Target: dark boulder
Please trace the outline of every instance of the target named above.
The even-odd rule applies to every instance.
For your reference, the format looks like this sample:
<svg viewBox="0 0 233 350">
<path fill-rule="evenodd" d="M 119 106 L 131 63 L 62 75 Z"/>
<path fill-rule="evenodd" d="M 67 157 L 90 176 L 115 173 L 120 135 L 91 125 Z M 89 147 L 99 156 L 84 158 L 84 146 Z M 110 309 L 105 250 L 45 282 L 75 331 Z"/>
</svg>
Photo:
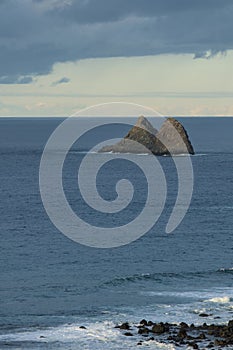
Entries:
<svg viewBox="0 0 233 350">
<path fill-rule="evenodd" d="M 179 339 L 183 339 L 187 338 L 187 333 L 185 329 L 183 328 L 181 328 L 178 333 L 177 336 Z"/>
<path fill-rule="evenodd" d="M 148 328 L 144 327 L 143 328 L 139 328 L 138 333 L 139 334 L 143 334 L 141 335 L 145 334 L 144 335 L 149 333 L 150 331 Z"/>
<path fill-rule="evenodd" d="M 156 323 L 158 324 L 154 324 L 151 330 L 153 333 L 160 334 L 165 333 L 167 330 L 166 326 L 162 323 Z"/>
<path fill-rule="evenodd" d="M 78 328 L 82 329 L 86 329 L 86 327 L 85 326 L 81 326 Z"/>
<path fill-rule="evenodd" d="M 140 325 L 148 326 L 146 325 L 148 324 L 147 320 L 143 319 L 140 321 Z"/>
<path fill-rule="evenodd" d="M 127 322 L 125 322 L 120 325 L 118 325 L 114 328 L 118 328 L 124 330 L 129 330 L 130 328 L 129 323 Z"/>
<path fill-rule="evenodd" d="M 199 317 L 205 317 L 205 318 L 210 316 L 210 315 L 205 313 L 201 313 L 200 315 L 199 313 Z"/>
<path fill-rule="evenodd" d="M 232 329 L 233 331 L 233 320 L 230 320 L 228 323 L 228 328 Z"/>
<path fill-rule="evenodd" d="M 132 336 L 134 335 L 130 332 L 127 332 L 123 334 L 126 336 Z"/>
</svg>

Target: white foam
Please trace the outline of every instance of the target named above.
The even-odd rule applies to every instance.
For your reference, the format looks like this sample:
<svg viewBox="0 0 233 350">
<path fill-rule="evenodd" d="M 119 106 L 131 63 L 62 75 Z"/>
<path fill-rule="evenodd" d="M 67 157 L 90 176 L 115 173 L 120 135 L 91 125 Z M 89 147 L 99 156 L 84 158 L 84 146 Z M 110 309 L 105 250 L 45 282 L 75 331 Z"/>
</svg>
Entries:
<svg viewBox="0 0 233 350">
<path fill-rule="evenodd" d="M 38 329 L 34 331 L 28 331 L 4 335 L 0 335 L 0 340 L 6 341 L 7 340 L 30 341 L 44 341 L 45 338 L 48 341 L 68 341 L 79 339 L 88 339 L 95 338 L 103 341 L 108 340 L 116 339 L 118 336 L 118 331 L 114 327 L 114 323 L 106 321 L 104 322 L 98 322 L 87 325 L 85 325 L 87 329 L 81 329 L 80 326 L 75 324 L 71 325 L 64 325 L 57 327 L 52 327 L 45 330 L 40 330 Z M 46 337 L 41 339 L 41 336 Z"/>
<path fill-rule="evenodd" d="M 230 301 L 230 297 L 228 296 L 225 296 L 221 297 L 216 297 L 205 300 L 205 302 L 220 303 L 220 304 L 229 303 Z"/>
<path fill-rule="evenodd" d="M 220 272 L 224 272 L 233 271 L 233 267 L 229 268 L 220 268 L 219 270 Z M 230 206 L 226 207 L 227 208 L 232 209 L 233 207 L 232 206 L 228 207 Z"/>
<path fill-rule="evenodd" d="M 200 156 L 207 156 L 207 154 L 205 153 L 196 153 L 193 155 L 191 155 L 195 157 Z"/>
<path fill-rule="evenodd" d="M 21 342 L 28 341 L 26 342 L 51 343 L 58 342 L 63 344 L 63 349 L 70 349 L 71 343 L 77 350 L 87 348 L 91 350 L 98 349 L 104 350 L 111 349 L 118 350 L 123 349 L 135 349 L 137 342 L 142 339 L 137 334 L 137 330 L 136 328 L 132 330 L 134 337 L 127 337 L 124 335 L 124 331 L 114 328 L 115 324 L 112 322 L 104 321 L 102 322 L 98 322 L 86 324 L 84 322 L 86 329 L 81 329 L 79 325 L 75 324 L 69 325 L 64 325 L 41 330 L 40 329 L 23 331 L 22 332 L 0 335 L 0 341 L 15 342 Z M 152 348 L 153 349 L 175 350 L 177 348 L 170 344 L 164 344 L 157 341 L 148 341 L 139 348 L 144 349 Z"/>
<path fill-rule="evenodd" d="M 141 295 L 151 296 L 152 297 L 156 296 L 171 297 L 189 298 L 196 299 L 204 299 L 202 298 L 207 297 L 211 294 L 210 293 L 209 291 L 180 291 L 164 292 L 146 291 L 144 292 L 140 292 Z"/>
<path fill-rule="evenodd" d="M 149 291 L 139 292 L 139 294 L 152 297 L 160 296 L 165 297 L 173 297 L 188 298 L 195 299 L 206 302 L 211 301 L 209 302 L 224 303 L 230 302 L 233 297 L 233 289 L 231 288 L 217 288 L 213 290 L 191 291 L 166 291 L 162 292 L 156 291 Z"/>
<path fill-rule="evenodd" d="M 233 302 L 232 303 L 233 295 L 233 290 L 229 287 L 225 287 L 223 288 L 214 288 L 196 291 L 163 291 L 165 292 L 155 291 L 141 292 L 139 293 L 147 296 L 147 297 L 151 296 L 151 302 L 155 302 L 154 308 L 151 306 L 147 308 L 138 309 L 136 314 L 138 321 L 143 314 L 143 318 L 150 319 L 155 322 L 164 322 L 179 323 L 183 321 L 189 324 L 193 323 L 198 324 L 203 323 L 203 318 L 199 316 L 202 312 L 208 314 L 208 322 L 223 324 L 227 323 L 232 316 Z M 155 298 L 157 297 L 163 297 L 161 300 L 168 303 L 157 304 L 160 299 Z M 181 298 L 181 303 L 177 303 L 176 297 Z M 214 321 L 218 317 L 218 321 Z"/>
</svg>

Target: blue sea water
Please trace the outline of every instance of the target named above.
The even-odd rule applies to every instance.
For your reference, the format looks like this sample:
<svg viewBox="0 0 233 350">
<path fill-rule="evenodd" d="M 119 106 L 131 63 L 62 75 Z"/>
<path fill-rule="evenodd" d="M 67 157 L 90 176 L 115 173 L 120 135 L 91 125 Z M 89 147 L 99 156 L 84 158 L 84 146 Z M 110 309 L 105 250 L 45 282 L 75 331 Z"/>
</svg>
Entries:
<svg viewBox="0 0 233 350">
<path fill-rule="evenodd" d="M 136 323 L 145 318 L 157 321 L 200 323 L 204 321 L 198 316 L 202 311 L 212 315 L 206 321 L 221 323 L 233 318 L 233 200 L 232 196 L 233 182 L 233 118 L 209 118 L 179 118 L 187 130 L 196 152 L 191 158 L 194 172 L 194 190 L 190 207 L 183 221 L 172 234 L 165 234 L 166 224 L 177 195 L 177 178 L 173 161 L 168 157 L 158 157 L 166 175 L 168 187 L 168 196 L 164 211 L 156 225 L 144 236 L 128 245 L 110 249 L 98 249 L 81 245 L 70 240 L 56 229 L 48 217 L 42 203 L 39 188 L 39 166 L 44 146 L 50 135 L 64 119 L 58 118 L 0 118 L 0 189 L 1 193 L 0 212 L 1 216 L 0 225 L 1 244 L 0 249 L 0 349 L 134 349 L 137 342 L 136 337 L 125 337 L 114 325 L 119 322 L 128 321 Z M 89 146 L 95 143 L 95 135 L 90 134 L 72 149 L 67 158 L 64 185 L 67 197 L 74 210 L 89 222 L 107 227 L 121 225 L 134 218 L 140 211 L 147 194 L 142 172 L 126 161 L 115 160 L 102 169 L 98 177 L 99 192 L 105 199 L 112 200 L 114 196 L 114 186 L 121 176 L 130 178 L 135 188 L 134 204 L 120 216 L 106 217 L 86 206 L 76 188 L 77 168 Z M 90 160 L 94 162 L 97 156 L 107 162 L 112 155 L 92 153 Z M 172 347 L 153 342 L 146 347 L 174 349 Z M 146 155 L 132 155 L 132 161 L 138 157 L 153 157 Z M 78 328 L 81 324 L 86 326 L 86 330 Z M 101 136 L 108 131 L 103 128 Z M 122 137 L 126 130 L 122 128 Z M 115 136 L 120 136 L 118 131 Z"/>
</svg>

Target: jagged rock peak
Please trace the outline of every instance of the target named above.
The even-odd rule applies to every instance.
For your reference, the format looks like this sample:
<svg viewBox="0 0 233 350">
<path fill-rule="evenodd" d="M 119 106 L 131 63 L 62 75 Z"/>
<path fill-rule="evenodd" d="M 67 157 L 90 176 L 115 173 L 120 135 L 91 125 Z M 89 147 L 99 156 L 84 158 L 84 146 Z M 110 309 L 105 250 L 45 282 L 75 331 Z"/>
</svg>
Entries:
<svg viewBox="0 0 233 350">
<path fill-rule="evenodd" d="M 142 128 L 151 133 L 154 135 L 158 132 L 146 118 L 142 115 L 138 118 L 138 119 L 135 125 L 135 127 L 137 127 Z"/>
<path fill-rule="evenodd" d="M 155 155 L 162 155 L 185 154 L 194 154 L 194 150 L 190 141 L 187 133 L 185 129 L 179 121 L 174 118 L 167 118 L 158 132 L 151 124 L 143 115 L 138 118 L 136 125 L 131 128 L 126 136 L 119 142 L 114 145 L 104 146 L 99 152 L 132 153 L 151 153 Z"/>
<path fill-rule="evenodd" d="M 185 129 L 181 123 L 173 117 L 170 117 L 166 119 L 161 128 L 156 136 L 162 143 L 168 147 L 172 154 L 173 153 L 187 153 L 194 154 L 194 150 L 191 143 L 189 139 L 189 137 Z"/>
</svg>

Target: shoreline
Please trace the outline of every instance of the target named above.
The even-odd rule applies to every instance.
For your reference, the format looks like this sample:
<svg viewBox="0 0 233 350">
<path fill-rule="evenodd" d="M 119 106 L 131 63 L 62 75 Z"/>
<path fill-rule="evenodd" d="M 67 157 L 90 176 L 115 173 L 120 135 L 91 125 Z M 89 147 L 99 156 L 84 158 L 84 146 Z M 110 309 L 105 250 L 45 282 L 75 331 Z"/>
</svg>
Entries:
<svg viewBox="0 0 233 350">
<path fill-rule="evenodd" d="M 188 324 L 184 322 L 178 324 L 166 323 L 161 322 L 157 323 L 143 319 L 142 319 L 139 324 L 131 324 L 127 322 L 114 326 L 121 331 L 123 335 L 130 337 L 141 337 L 137 339 L 135 345 L 139 346 L 145 344 L 149 341 L 156 341 L 167 345 L 171 344 L 180 348 L 185 348 L 189 347 L 195 349 L 208 349 L 233 348 L 233 320 L 229 320 L 227 324 L 208 324 L 205 322 L 200 325 Z M 204 313 L 202 317 L 205 317 Z"/>
</svg>

